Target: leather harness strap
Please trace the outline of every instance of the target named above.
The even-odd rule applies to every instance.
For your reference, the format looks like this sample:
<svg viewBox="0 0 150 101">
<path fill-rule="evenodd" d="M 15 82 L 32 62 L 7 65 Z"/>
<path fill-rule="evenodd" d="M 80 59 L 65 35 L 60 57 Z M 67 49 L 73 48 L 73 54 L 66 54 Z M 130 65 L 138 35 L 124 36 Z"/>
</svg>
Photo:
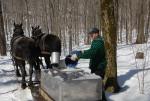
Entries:
<svg viewBox="0 0 150 101">
<path fill-rule="evenodd" d="M 45 50 L 45 38 L 46 38 L 48 34 L 44 34 L 41 39 L 42 41 L 42 47 L 43 45 L 42 50 L 46 51 Z"/>
<path fill-rule="evenodd" d="M 50 55 L 52 54 L 50 52 L 42 51 L 41 54 Z"/>
<path fill-rule="evenodd" d="M 13 54 L 13 57 L 19 60 L 25 61 L 26 60 Z"/>
</svg>

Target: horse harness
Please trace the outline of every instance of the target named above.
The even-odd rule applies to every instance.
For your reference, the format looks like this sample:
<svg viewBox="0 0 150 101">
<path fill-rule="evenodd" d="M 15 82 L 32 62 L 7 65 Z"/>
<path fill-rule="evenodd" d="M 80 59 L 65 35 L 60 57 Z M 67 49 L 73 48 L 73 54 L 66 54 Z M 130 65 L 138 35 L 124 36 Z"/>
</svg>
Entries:
<svg viewBox="0 0 150 101">
<path fill-rule="evenodd" d="M 32 37 L 37 39 L 36 45 L 37 47 L 40 43 L 40 41 L 42 45 L 41 50 L 41 54 L 47 55 L 51 55 L 51 53 L 47 51 L 46 52 L 45 45 L 45 40 L 48 34 L 41 33 L 41 34 L 35 37 Z M 39 47 L 40 47 L 40 46 L 39 45 Z"/>
<path fill-rule="evenodd" d="M 51 55 L 51 53 L 46 51 L 45 46 L 45 40 L 48 35 L 49 34 L 44 34 L 42 37 L 43 42 L 42 40 L 42 47 L 43 45 L 42 49 L 43 49 L 41 53 L 47 55 Z"/>
</svg>

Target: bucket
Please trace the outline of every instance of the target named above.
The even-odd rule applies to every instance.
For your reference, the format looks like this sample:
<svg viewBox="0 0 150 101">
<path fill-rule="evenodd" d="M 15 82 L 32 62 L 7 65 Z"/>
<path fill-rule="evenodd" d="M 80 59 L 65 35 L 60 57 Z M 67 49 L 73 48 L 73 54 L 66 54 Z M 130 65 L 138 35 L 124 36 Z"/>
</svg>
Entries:
<svg viewBox="0 0 150 101">
<path fill-rule="evenodd" d="M 60 58 L 60 53 L 58 52 L 52 52 L 51 57 L 51 64 L 59 64 Z"/>
</svg>

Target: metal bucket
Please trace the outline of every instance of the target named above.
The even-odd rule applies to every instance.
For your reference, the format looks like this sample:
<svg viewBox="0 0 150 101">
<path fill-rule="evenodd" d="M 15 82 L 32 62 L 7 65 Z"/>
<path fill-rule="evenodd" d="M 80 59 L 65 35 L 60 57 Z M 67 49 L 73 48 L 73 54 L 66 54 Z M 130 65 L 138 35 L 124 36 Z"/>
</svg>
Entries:
<svg viewBox="0 0 150 101">
<path fill-rule="evenodd" d="M 60 58 L 60 53 L 58 52 L 52 52 L 51 57 L 51 64 L 59 64 Z"/>
</svg>

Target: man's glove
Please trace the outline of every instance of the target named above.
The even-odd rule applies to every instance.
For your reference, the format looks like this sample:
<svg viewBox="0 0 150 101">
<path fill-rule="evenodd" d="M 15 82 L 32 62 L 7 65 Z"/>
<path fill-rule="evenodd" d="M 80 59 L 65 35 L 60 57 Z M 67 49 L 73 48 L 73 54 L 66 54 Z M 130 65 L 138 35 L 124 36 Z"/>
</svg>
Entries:
<svg viewBox="0 0 150 101">
<path fill-rule="evenodd" d="M 71 59 L 72 61 L 76 61 L 80 58 L 77 57 L 83 52 L 81 51 L 72 51 L 71 54 Z"/>
<path fill-rule="evenodd" d="M 75 51 L 77 50 L 73 51 L 72 50 L 71 55 L 76 54 L 78 56 L 83 52 L 81 51 Z"/>
<path fill-rule="evenodd" d="M 77 54 L 72 54 L 71 57 L 72 62 L 73 61 L 77 61 L 78 59 L 78 58 Z"/>
</svg>

